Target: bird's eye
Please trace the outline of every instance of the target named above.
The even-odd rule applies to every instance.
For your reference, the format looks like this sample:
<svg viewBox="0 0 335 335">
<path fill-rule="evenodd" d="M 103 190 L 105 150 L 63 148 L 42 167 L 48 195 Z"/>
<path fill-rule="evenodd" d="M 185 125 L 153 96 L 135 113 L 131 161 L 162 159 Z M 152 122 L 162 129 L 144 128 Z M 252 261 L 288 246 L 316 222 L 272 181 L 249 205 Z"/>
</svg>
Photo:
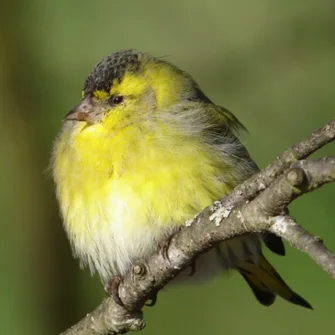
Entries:
<svg viewBox="0 0 335 335">
<path fill-rule="evenodd" d="M 110 99 L 110 102 L 114 105 L 119 104 L 123 102 L 123 96 L 115 95 L 116 96 L 112 96 Z"/>
</svg>

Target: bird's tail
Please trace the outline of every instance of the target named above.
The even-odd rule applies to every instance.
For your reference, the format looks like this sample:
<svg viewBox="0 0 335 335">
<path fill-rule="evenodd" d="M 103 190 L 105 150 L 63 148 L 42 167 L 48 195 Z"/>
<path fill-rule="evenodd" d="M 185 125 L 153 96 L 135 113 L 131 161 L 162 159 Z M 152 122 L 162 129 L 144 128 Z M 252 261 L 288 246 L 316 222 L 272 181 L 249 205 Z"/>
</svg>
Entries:
<svg viewBox="0 0 335 335">
<path fill-rule="evenodd" d="M 304 299 L 292 290 L 284 281 L 277 272 L 261 253 L 257 263 L 250 260 L 245 261 L 238 266 L 237 269 L 248 283 L 258 301 L 262 304 L 268 306 L 273 303 L 277 294 L 286 300 L 294 304 L 302 306 L 306 308 L 312 309 L 312 306 Z"/>
</svg>

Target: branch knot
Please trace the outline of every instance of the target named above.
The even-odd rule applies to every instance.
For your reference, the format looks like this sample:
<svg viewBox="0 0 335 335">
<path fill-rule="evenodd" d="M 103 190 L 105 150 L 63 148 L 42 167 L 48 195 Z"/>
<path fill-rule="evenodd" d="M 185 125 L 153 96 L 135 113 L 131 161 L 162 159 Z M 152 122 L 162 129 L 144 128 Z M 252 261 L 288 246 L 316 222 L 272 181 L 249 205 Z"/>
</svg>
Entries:
<svg viewBox="0 0 335 335">
<path fill-rule="evenodd" d="M 301 168 L 295 167 L 291 169 L 290 169 L 286 175 L 286 177 L 289 182 L 292 186 L 300 186 L 304 184 L 307 179 L 307 177 L 303 169 Z"/>
</svg>

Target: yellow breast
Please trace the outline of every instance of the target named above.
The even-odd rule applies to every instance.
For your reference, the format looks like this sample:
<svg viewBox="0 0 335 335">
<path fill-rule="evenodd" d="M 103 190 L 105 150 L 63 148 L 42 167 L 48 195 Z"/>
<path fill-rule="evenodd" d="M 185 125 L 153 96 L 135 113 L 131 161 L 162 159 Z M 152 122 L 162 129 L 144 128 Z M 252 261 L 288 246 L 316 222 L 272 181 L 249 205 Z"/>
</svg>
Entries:
<svg viewBox="0 0 335 335">
<path fill-rule="evenodd" d="M 218 178 L 220 175 L 231 176 L 231 186 L 236 183 L 231 172 L 231 167 L 199 139 L 186 139 L 174 130 L 161 125 L 154 128 L 144 125 L 130 126 L 113 134 L 108 134 L 101 124 L 88 126 L 83 122 L 65 126 L 55 146 L 53 168 L 59 202 L 65 225 L 76 255 L 85 263 L 89 264 L 91 269 L 96 268 L 103 278 L 109 278 L 114 272 L 123 273 L 127 271 L 134 258 L 143 257 L 155 247 L 157 242 L 166 232 L 170 231 L 228 192 L 230 188 Z"/>
</svg>

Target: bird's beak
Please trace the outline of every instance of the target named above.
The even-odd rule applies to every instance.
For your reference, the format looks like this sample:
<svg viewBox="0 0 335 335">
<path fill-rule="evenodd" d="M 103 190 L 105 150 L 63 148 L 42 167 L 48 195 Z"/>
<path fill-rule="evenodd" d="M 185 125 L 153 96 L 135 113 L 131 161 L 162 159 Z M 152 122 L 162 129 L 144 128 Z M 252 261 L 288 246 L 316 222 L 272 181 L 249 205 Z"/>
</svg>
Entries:
<svg viewBox="0 0 335 335">
<path fill-rule="evenodd" d="M 84 121 L 91 122 L 92 120 L 92 115 L 94 106 L 89 98 L 84 98 L 86 99 L 82 100 L 80 104 L 75 107 L 67 114 L 65 116 L 63 120 L 65 121 L 69 120 L 78 121 Z"/>
</svg>

